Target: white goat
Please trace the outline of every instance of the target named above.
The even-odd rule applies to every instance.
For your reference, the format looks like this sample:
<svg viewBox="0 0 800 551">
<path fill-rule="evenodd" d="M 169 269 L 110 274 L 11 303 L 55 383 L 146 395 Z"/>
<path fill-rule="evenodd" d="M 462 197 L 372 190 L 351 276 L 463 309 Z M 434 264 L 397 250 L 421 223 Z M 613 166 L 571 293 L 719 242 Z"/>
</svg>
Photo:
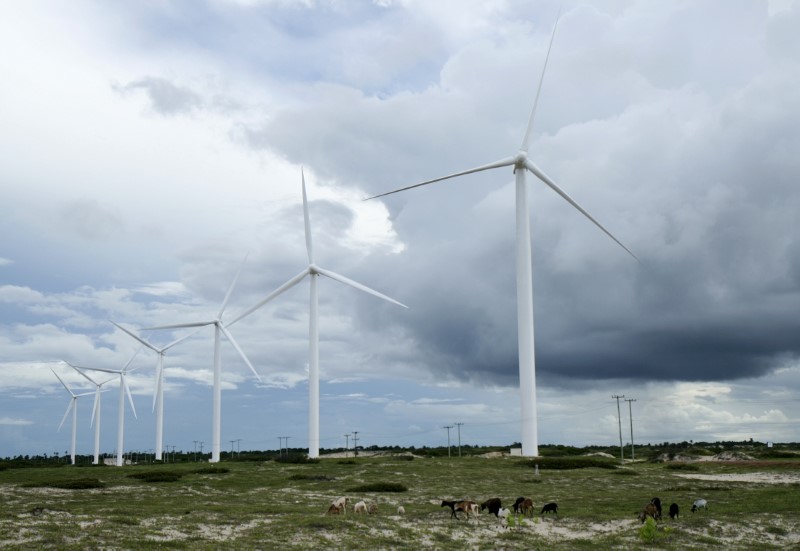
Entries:
<svg viewBox="0 0 800 551">
<path fill-rule="evenodd" d="M 707 500 L 703 499 L 698 499 L 696 500 L 695 500 L 692 506 L 691 511 L 694 512 L 702 508 L 707 510 Z"/>
<path fill-rule="evenodd" d="M 356 503 L 353 508 L 353 512 L 356 514 L 366 514 L 367 512 L 367 506 L 366 504 L 363 500 Z"/>
</svg>

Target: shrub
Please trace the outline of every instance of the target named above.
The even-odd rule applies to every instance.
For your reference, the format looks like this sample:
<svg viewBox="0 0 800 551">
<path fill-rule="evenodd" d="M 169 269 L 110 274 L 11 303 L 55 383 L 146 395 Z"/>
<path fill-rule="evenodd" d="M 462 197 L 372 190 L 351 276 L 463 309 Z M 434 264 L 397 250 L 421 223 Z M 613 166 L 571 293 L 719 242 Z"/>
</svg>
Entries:
<svg viewBox="0 0 800 551">
<path fill-rule="evenodd" d="M 644 524 L 639 529 L 639 537 L 646 543 L 652 543 L 659 539 L 667 537 L 672 529 L 668 527 L 664 527 L 660 532 L 656 522 L 652 517 L 647 517 Z"/>
<path fill-rule="evenodd" d="M 197 474 L 224 474 L 230 472 L 228 468 L 222 467 L 206 467 L 192 471 L 192 473 Z"/>
<path fill-rule="evenodd" d="M 22 487 L 48 487 L 64 489 L 83 489 L 104 488 L 106 485 L 102 482 L 95 478 L 81 478 L 79 479 L 61 480 L 53 481 L 30 483 L 23 484 Z"/>
<path fill-rule="evenodd" d="M 385 482 L 379 482 L 377 483 L 367 484 L 347 489 L 346 491 L 350 493 L 375 492 L 405 492 L 409 490 L 405 485 L 397 483 Z"/>
<path fill-rule="evenodd" d="M 665 468 L 671 470 L 694 471 L 699 471 L 700 467 L 698 465 L 691 463 L 683 463 L 679 462 L 677 463 L 670 463 L 665 465 Z"/>
<path fill-rule="evenodd" d="M 525 467 L 534 468 L 537 464 L 540 469 L 559 470 L 567 470 L 587 468 L 596 468 L 617 469 L 617 461 L 613 459 L 609 459 L 594 457 L 544 457 L 526 462 Z"/>
<path fill-rule="evenodd" d="M 170 471 L 153 471 L 151 472 L 145 472 L 130 474 L 126 477 L 140 480 L 144 482 L 174 482 L 180 479 L 184 474 Z"/>
<path fill-rule="evenodd" d="M 274 460 L 279 463 L 300 464 L 315 464 L 319 462 L 319 458 L 308 458 L 305 454 L 299 453 L 293 453 L 285 456 L 279 457 Z"/>
<path fill-rule="evenodd" d="M 318 481 L 333 481 L 337 480 L 333 477 L 330 477 L 326 475 L 319 475 L 297 474 L 289 476 L 289 480 L 295 480 Z"/>
</svg>

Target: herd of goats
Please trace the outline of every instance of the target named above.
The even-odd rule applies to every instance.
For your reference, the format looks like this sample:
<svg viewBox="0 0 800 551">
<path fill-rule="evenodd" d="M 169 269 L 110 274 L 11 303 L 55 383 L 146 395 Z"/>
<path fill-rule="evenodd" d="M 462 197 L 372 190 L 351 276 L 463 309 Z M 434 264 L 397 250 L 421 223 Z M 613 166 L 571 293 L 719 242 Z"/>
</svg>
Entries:
<svg viewBox="0 0 800 551">
<path fill-rule="evenodd" d="M 459 519 L 458 513 L 463 513 L 465 519 L 472 517 L 477 518 L 480 511 L 488 510 L 489 514 L 493 514 L 499 519 L 504 520 L 508 518 L 512 511 L 516 514 L 533 517 L 535 510 L 532 498 L 518 497 L 514 503 L 511 510 L 502 507 L 501 498 L 491 498 L 480 504 L 471 500 L 441 500 L 441 507 L 448 507 L 451 511 L 451 518 Z M 662 505 L 659 497 L 653 497 L 638 514 L 638 518 L 643 524 L 649 516 L 655 521 L 662 520 Z M 326 515 L 345 515 L 349 498 L 341 497 L 330 503 Z M 377 503 L 360 500 L 353 507 L 353 513 L 358 514 L 372 514 L 377 513 Z M 548 502 L 541 508 L 540 515 L 551 513 L 558 515 L 558 505 L 554 502 Z M 707 510 L 708 504 L 706 499 L 696 499 L 691 508 L 692 513 L 702 508 Z M 678 519 L 680 509 L 677 503 L 672 503 L 669 507 L 668 514 L 673 521 Z M 397 514 L 401 515 L 406 513 L 404 508 L 401 504 L 397 509 Z"/>
</svg>

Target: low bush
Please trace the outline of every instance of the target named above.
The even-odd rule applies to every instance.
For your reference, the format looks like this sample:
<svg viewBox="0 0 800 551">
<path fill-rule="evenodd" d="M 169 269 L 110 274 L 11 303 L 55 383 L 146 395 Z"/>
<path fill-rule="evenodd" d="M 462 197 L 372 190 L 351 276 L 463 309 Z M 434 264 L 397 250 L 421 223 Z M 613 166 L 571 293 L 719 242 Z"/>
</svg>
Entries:
<svg viewBox="0 0 800 551">
<path fill-rule="evenodd" d="M 383 482 L 379 482 L 377 483 L 367 484 L 350 488 L 346 490 L 349 493 L 380 492 L 405 492 L 409 489 L 404 485 L 399 483 Z"/>
<path fill-rule="evenodd" d="M 333 481 L 337 480 L 333 477 L 330 477 L 326 475 L 318 475 L 298 474 L 294 474 L 287 479 L 292 480 L 315 481 Z"/>
<path fill-rule="evenodd" d="M 589 468 L 594 468 L 617 469 L 617 460 L 595 457 L 543 457 L 523 463 L 530 468 L 535 468 L 537 464 L 539 469 L 558 470 L 567 470 Z"/>
<path fill-rule="evenodd" d="M 280 463 L 299 464 L 314 464 L 319 463 L 319 458 L 308 458 L 305 454 L 299 453 L 293 453 L 287 455 L 276 458 L 275 461 Z"/>
<path fill-rule="evenodd" d="M 691 463 L 678 462 L 676 463 L 669 463 L 665 465 L 665 468 L 670 470 L 691 471 L 698 471 L 701 469 L 698 465 Z"/>
<path fill-rule="evenodd" d="M 22 487 L 30 488 L 33 487 L 45 487 L 65 489 L 75 490 L 76 489 L 83 489 L 104 488 L 105 484 L 97 479 L 95 478 L 82 478 L 78 479 L 61 480 L 29 483 L 23 484 Z"/>
<path fill-rule="evenodd" d="M 144 482 L 151 482 L 155 483 L 166 482 L 174 482 L 180 479 L 183 475 L 182 473 L 167 471 L 153 471 L 149 472 L 143 472 L 130 474 L 126 477 L 140 480 Z"/>
<path fill-rule="evenodd" d="M 206 467 L 192 471 L 192 473 L 197 474 L 223 474 L 231 472 L 228 468 L 223 467 Z"/>
</svg>

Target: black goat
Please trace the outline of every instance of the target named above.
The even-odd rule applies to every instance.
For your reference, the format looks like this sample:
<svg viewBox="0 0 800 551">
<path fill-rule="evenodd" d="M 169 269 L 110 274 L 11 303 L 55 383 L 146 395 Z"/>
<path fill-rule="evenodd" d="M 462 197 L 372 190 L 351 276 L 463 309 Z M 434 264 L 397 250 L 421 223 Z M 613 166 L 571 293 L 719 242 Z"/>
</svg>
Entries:
<svg viewBox="0 0 800 551">
<path fill-rule="evenodd" d="M 656 515 L 654 516 L 654 520 L 660 520 L 662 516 L 662 507 L 660 498 L 656 497 L 655 497 L 651 499 L 650 503 L 654 505 L 656 509 Z"/>
<path fill-rule="evenodd" d="M 540 512 L 540 516 L 541 515 L 545 513 L 550 513 L 552 512 L 558 515 L 558 507 L 557 503 L 553 502 L 552 502 L 545 504 Z"/>
<path fill-rule="evenodd" d="M 677 520 L 677 519 L 679 515 L 679 507 L 677 503 L 672 503 L 670 506 L 669 511 L 669 515 L 672 520 Z"/>
<path fill-rule="evenodd" d="M 500 498 L 492 498 L 487 500 L 480 505 L 480 510 L 482 511 L 486 509 L 492 514 L 497 516 L 501 508 L 501 502 Z"/>
</svg>

